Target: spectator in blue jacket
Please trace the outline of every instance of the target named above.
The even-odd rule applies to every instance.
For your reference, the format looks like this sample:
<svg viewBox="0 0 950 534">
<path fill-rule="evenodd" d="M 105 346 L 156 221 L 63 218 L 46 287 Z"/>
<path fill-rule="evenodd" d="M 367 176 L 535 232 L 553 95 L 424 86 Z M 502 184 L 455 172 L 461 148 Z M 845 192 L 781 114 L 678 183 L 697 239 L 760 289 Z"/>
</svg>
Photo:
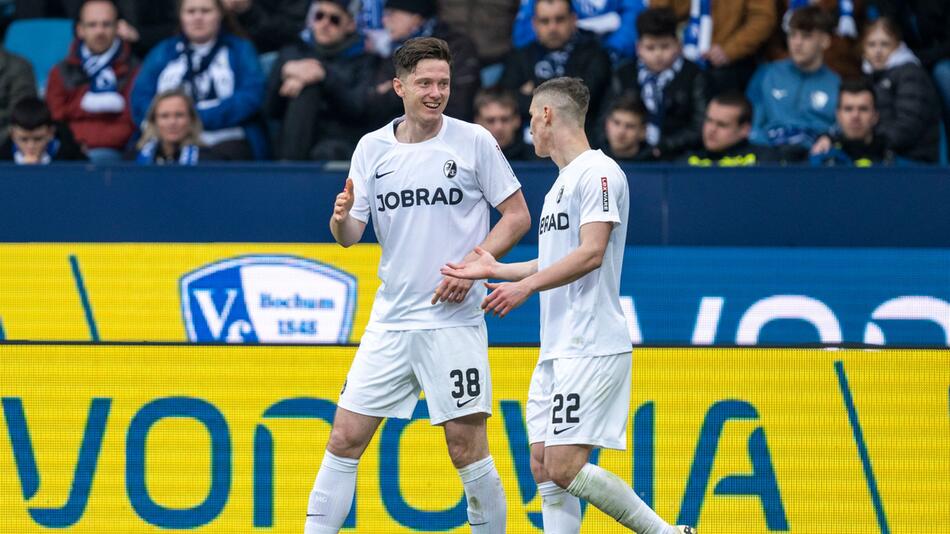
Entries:
<svg viewBox="0 0 950 534">
<path fill-rule="evenodd" d="M 131 158 L 139 165 L 174 165 L 193 166 L 205 161 L 217 159 L 214 153 L 202 144 L 201 139 L 202 125 L 192 100 L 180 87 L 159 93 L 154 99 L 147 113 L 142 135 Z"/>
<path fill-rule="evenodd" d="M 145 59 L 132 92 L 132 108 L 134 123 L 141 124 L 155 95 L 166 90 L 181 87 L 193 98 L 205 129 L 200 139 L 224 160 L 262 159 L 266 152 L 263 131 L 257 124 L 258 113 L 263 101 L 265 80 L 259 65 L 255 48 L 249 41 L 222 29 L 226 14 L 220 0 L 182 0 L 179 11 L 182 34 L 160 42 Z"/>
<path fill-rule="evenodd" d="M 790 160 L 803 158 L 818 136 L 828 131 L 834 123 L 840 82 L 840 77 L 824 64 L 823 54 L 830 44 L 835 25 L 834 17 L 817 6 L 807 6 L 794 11 L 789 22 L 788 43 L 790 58 L 769 63 L 759 68 L 749 85 L 747 94 L 754 107 L 753 127 L 750 137 L 751 143 L 776 147 Z"/>
<path fill-rule="evenodd" d="M 601 45 L 607 50 L 614 62 L 634 57 L 638 37 L 636 25 L 636 17 L 646 6 L 648 0 L 571 0 L 573 10 L 577 15 L 577 28 L 597 34 L 600 38 Z M 536 41 L 537 37 L 532 24 L 535 0 L 522 0 L 513 28 L 512 42 L 513 48 L 521 48 Z"/>
</svg>

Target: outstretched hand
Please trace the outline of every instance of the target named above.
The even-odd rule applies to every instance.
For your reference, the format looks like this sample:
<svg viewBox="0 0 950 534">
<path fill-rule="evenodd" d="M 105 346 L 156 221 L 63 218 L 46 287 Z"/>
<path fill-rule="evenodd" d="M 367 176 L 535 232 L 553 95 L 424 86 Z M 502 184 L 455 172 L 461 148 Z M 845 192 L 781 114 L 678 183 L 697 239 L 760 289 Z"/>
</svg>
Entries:
<svg viewBox="0 0 950 534">
<path fill-rule="evenodd" d="M 333 220 L 341 224 L 348 217 L 349 213 L 353 206 L 354 202 L 353 185 L 353 181 L 351 178 L 347 178 L 345 183 L 344 190 L 337 195 L 334 206 L 333 216 Z"/>
<path fill-rule="evenodd" d="M 498 264 L 494 256 L 486 250 L 479 247 L 475 247 L 474 252 L 478 257 L 472 261 L 464 261 L 460 263 L 448 263 L 440 269 L 440 273 L 446 276 L 463 279 L 472 280 L 476 280 L 492 278 L 495 268 Z"/>
<path fill-rule="evenodd" d="M 505 317 L 510 311 L 524 303 L 531 295 L 531 291 L 522 280 L 518 282 L 490 283 L 487 282 L 483 285 L 491 291 L 485 298 L 481 306 L 485 313 L 492 313 L 497 316 L 501 317 Z"/>
<path fill-rule="evenodd" d="M 445 276 L 435 290 L 431 303 L 433 305 L 439 302 L 447 302 L 460 303 L 464 301 L 474 281 L 449 276 Z"/>
</svg>

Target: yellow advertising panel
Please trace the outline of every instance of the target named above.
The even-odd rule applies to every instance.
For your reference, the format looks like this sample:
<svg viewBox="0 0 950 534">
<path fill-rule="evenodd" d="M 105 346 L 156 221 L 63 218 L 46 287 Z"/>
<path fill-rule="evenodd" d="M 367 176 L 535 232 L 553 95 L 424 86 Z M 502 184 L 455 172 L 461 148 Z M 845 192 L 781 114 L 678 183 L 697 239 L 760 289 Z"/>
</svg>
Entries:
<svg viewBox="0 0 950 534">
<path fill-rule="evenodd" d="M 335 244 L 286 244 L 264 243 L 224 244 L 61 244 L 0 244 L 0 338 L 15 340 L 74 341 L 148 341 L 342 343 L 358 341 L 367 322 L 379 281 L 375 273 L 381 251 L 376 244 L 356 245 L 347 249 Z"/>
<path fill-rule="evenodd" d="M 339 392 L 355 348 L 323 346 L 91 345 L 0 344 L 0 395 L 3 411 L 0 439 L 0 533 L 67 531 L 78 533 L 195 531 L 301 533 L 308 495 L 322 455 Z M 702 533 L 817 533 L 924 532 L 950 524 L 950 354 L 943 350 L 639 349 L 635 351 L 627 451 L 603 451 L 595 461 L 626 479 L 667 520 L 697 524 Z M 412 420 L 385 421 L 360 463 L 355 507 L 345 533 L 468 532 L 461 483 L 448 458 L 440 429 L 429 425 L 423 400 Z M 503 480 L 508 502 L 508 533 L 540 532 L 540 499 L 530 476 L 523 410 L 537 348 L 491 348 L 494 415 L 489 421 L 490 446 Z M 621 532 L 619 525 L 590 506 L 586 508 L 583 533 Z"/>
</svg>

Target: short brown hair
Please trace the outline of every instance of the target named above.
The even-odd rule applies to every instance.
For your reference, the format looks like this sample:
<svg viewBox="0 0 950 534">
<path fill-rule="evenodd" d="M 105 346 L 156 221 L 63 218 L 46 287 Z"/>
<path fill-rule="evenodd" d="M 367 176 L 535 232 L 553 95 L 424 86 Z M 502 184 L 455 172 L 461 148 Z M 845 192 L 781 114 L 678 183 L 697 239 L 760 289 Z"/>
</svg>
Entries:
<svg viewBox="0 0 950 534">
<path fill-rule="evenodd" d="M 714 96 L 710 101 L 710 103 L 714 102 L 723 106 L 735 107 L 739 109 L 740 113 L 738 117 L 738 125 L 750 124 L 753 117 L 753 109 L 751 104 L 747 97 L 742 93 L 738 91 L 728 91 Z"/>
<path fill-rule="evenodd" d="M 516 96 L 511 90 L 497 86 L 480 89 L 476 94 L 474 100 L 474 107 L 476 115 L 479 114 L 481 109 L 490 104 L 494 103 L 511 110 L 516 113 L 518 112 L 518 104 Z"/>
<path fill-rule="evenodd" d="M 450 49 L 446 41 L 432 37 L 419 37 L 407 40 L 404 45 L 397 49 L 393 56 L 393 60 L 397 78 L 414 72 L 419 62 L 428 59 L 445 60 L 451 68 L 452 60 Z"/>
<path fill-rule="evenodd" d="M 807 32 L 815 31 L 819 31 L 829 35 L 833 33 L 836 25 L 836 21 L 834 15 L 818 6 L 814 5 L 810 5 L 794 10 L 789 20 L 789 31 L 796 30 Z"/>
<path fill-rule="evenodd" d="M 561 108 L 576 119 L 583 127 L 588 109 L 590 98 L 590 91 L 582 79 L 575 77 L 559 77 L 545 81 L 533 90 L 533 94 L 535 98 L 549 94 L 559 97 L 555 107 Z"/>
</svg>

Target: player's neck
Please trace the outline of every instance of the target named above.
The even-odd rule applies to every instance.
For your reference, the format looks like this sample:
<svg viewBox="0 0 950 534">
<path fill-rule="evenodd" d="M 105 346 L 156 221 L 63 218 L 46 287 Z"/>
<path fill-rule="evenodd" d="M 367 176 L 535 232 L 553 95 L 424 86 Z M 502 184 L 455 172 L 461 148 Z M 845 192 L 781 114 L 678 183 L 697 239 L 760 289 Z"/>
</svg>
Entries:
<svg viewBox="0 0 950 534">
<path fill-rule="evenodd" d="M 555 148 L 551 152 L 551 158 L 560 169 L 564 168 L 572 161 L 581 154 L 591 149 L 590 145 L 582 129 L 578 132 L 566 133 L 563 137 L 555 141 Z"/>
<path fill-rule="evenodd" d="M 395 135 L 396 139 L 401 143 L 420 143 L 436 137 L 441 129 L 444 118 L 440 115 L 437 121 L 426 122 L 414 121 L 408 117 L 396 126 Z"/>
</svg>

